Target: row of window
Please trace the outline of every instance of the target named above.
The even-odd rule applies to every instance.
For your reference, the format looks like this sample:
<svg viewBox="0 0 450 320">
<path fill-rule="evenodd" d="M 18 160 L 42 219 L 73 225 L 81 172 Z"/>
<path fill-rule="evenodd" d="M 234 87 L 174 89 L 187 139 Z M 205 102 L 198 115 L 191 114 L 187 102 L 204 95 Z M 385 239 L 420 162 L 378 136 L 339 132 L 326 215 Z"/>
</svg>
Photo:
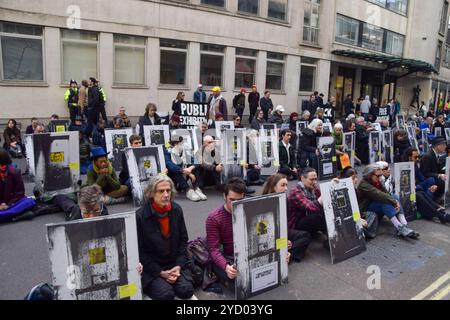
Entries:
<svg viewBox="0 0 450 320">
<path fill-rule="evenodd" d="M 287 21 L 287 0 L 268 0 L 268 4 L 267 17 L 283 21 Z M 261 15 L 260 8 L 260 0 L 238 0 L 238 12 L 254 15 Z M 216 7 L 222 8 L 226 8 L 226 0 L 201 0 L 200 4 Z M 173 0 L 176 1 L 181 1 L 190 2 L 190 0 Z"/>
<path fill-rule="evenodd" d="M 399 56 L 403 56 L 404 36 L 364 22 L 338 14 L 336 22 L 336 32 L 335 39 L 337 42 L 360 47 L 376 51 Z"/>
<path fill-rule="evenodd" d="M 0 28 L 1 74 L 4 81 L 44 81 L 43 52 L 43 27 L 4 22 L 0 22 Z M 67 84 L 71 78 L 79 80 L 98 75 L 97 68 L 98 33 L 89 31 L 69 30 L 61 30 L 62 64 L 62 82 Z M 114 34 L 114 85 L 146 85 L 145 71 L 147 64 L 146 57 L 147 37 Z M 187 58 L 189 46 L 189 42 L 178 40 L 160 39 L 160 85 L 186 85 Z M 200 82 L 207 86 L 224 86 L 224 61 L 226 47 L 214 44 L 200 44 Z M 236 48 L 235 59 L 235 88 L 249 88 L 256 83 L 257 50 L 242 48 Z M 286 54 L 267 52 L 266 88 L 270 90 L 284 91 L 284 79 L 286 59 Z M 302 58 L 300 86 L 299 91 L 312 91 L 314 87 L 317 59 Z"/>
<path fill-rule="evenodd" d="M 408 0 L 367 0 L 370 2 L 374 3 L 394 12 L 399 13 L 403 15 L 407 15 L 408 5 Z"/>
</svg>

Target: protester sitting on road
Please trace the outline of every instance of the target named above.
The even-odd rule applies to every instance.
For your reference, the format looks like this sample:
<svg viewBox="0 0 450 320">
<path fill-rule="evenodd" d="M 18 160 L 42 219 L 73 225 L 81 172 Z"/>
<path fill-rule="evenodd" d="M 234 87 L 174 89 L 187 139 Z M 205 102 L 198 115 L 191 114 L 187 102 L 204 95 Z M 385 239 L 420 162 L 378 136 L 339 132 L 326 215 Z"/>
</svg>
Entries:
<svg viewBox="0 0 450 320">
<path fill-rule="evenodd" d="M 182 207 L 172 200 L 176 188 L 169 177 L 162 175 L 152 176 L 144 194 L 145 204 L 136 213 L 137 231 L 140 261 L 142 265 L 142 287 L 144 293 L 154 300 L 172 300 L 177 296 L 182 299 L 190 299 L 194 293 L 191 273 L 186 267 L 187 260 L 186 249 L 188 238 Z"/>
<path fill-rule="evenodd" d="M 181 121 L 180 116 L 176 114 L 173 114 L 170 119 L 169 124 L 169 130 L 175 130 L 180 128 L 180 126 L 179 126 Z"/>
<path fill-rule="evenodd" d="M 119 110 L 119 112 L 114 118 L 114 120 L 119 118 L 122 119 L 123 123 L 123 127 L 131 127 L 131 122 L 126 114 L 124 105 L 123 107 L 122 105 Z"/>
<path fill-rule="evenodd" d="M 278 128 L 280 128 L 284 121 L 282 115 L 285 111 L 284 107 L 282 105 L 278 105 L 273 112 L 272 116 L 270 117 L 269 122 L 270 123 L 276 124 Z"/>
<path fill-rule="evenodd" d="M 248 142 L 247 145 L 247 158 L 245 167 L 247 176 L 246 179 L 246 184 L 249 186 L 256 185 L 260 186 L 264 184 L 265 180 L 261 176 L 261 167 L 258 165 L 257 152 L 256 152 L 258 140 L 258 135 L 259 131 L 253 130 L 248 130 L 247 133 Z"/>
<path fill-rule="evenodd" d="M 280 166 L 279 173 L 286 175 L 289 179 L 298 179 L 298 174 L 297 163 L 295 153 L 295 147 L 289 143 L 292 137 L 292 132 L 289 130 L 282 130 L 281 133 L 281 140 L 279 143 L 279 158 Z"/>
<path fill-rule="evenodd" d="M 102 120 L 99 120 L 97 125 L 94 126 L 94 128 L 92 136 L 92 144 L 98 147 L 101 147 L 106 150 L 106 142 L 105 135 L 106 121 L 101 119 Z"/>
<path fill-rule="evenodd" d="M 161 119 L 159 115 L 157 113 L 157 108 L 155 104 L 153 103 L 148 103 L 146 107 L 144 115 L 139 119 L 139 134 L 143 140 L 144 136 L 144 126 L 161 125 Z"/>
<path fill-rule="evenodd" d="M 303 110 L 302 116 L 300 120 L 301 121 L 305 121 L 309 123 L 311 119 L 311 112 L 307 110 L 305 110 L 304 112 Z"/>
<path fill-rule="evenodd" d="M 370 211 L 366 212 L 361 212 L 363 231 L 365 235 L 366 239 L 371 239 L 376 238 L 379 221 L 378 215 L 375 212 Z M 356 191 L 359 180 L 357 171 L 351 167 L 347 167 L 340 173 L 339 179 L 351 178 Z"/>
<path fill-rule="evenodd" d="M 78 194 L 78 205 L 73 205 L 75 206 L 70 220 L 76 220 L 92 218 L 102 216 L 107 216 L 108 212 L 107 208 L 104 204 L 103 198 L 103 194 L 101 188 L 95 184 L 90 186 L 85 186 L 81 188 Z"/>
<path fill-rule="evenodd" d="M 408 133 L 404 130 L 402 129 L 398 129 L 400 130 L 395 131 L 393 136 L 394 142 L 394 161 L 397 163 L 402 161 L 402 158 L 406 151 L 410 148 L 411 148 L 411 144 L 408 137 Z"/>
<path fill-rule="evenodd" d="M 84 132 L 80 130 L 79 133 L 79 143 L 80 163 L 80 173 L 82 174 L 86 174 L 89 166 L 90 164 L 90 160 L 91 146 L 88 141 L 85 137 Z"/>
<path fill-rule="evenodd" d="M 420 169 L 422 173 L 425 178 L 434 178 L 436 184 L 438 188 L 435 192 L 435 199 L 439 199 L 443 195 L 445 191 L 445 185 L 446 177 L 444 169 L 439 161 L 441 157 L 446 157 L 446 140 L 442 137 L 438 136 L 431 141 L 432 148 L 429 150 L 428 154 L 424 155 L 420 161 Z"/>
<path fill-rule="evenodd" d="M 408 237 L 414 239 L 418 238 L 419 234 L 410 228 L 409 228 L 401 205 L 397 197 L 388 193 L 382 183 L 380 179 L 383 175 L 381 168 L 375 164 L 370 164 L 364 169 L 363 178 L 359 185 L 357 190 L 359 207 L 361 211 L 371 211 L 375 212 L 380 216 L 385 215 L 390 219 L 397 231 L 397 235 L 401 237 Z"/>
<path fill-rule="evenodd" d="M 264 112 L 262 110 L 258 110 L 256 113 L 256 116 L 252 119 L 251 128 L 251 129 L 259 131 L 262 127 L 262 126 L 265 122 L 264 116 Z"/>
<path fill-rule="evenodd" d="M 87 174 L 87 185 L 98 184 L 102 189 L 102 191 L 105 195 L 105 204 L 111 204 L 122 203 L 127 201 L 128 187 L 124 185 L 121 185 L 115 171 L 107 157 L 108 153 L 105 152 L 103 148 L 98 147 L 91 150 L 93 163 L 89 166 Z"/>
<path fill-rule="evenodd" d="M 224 169 L 223 165 L 221 164 L 219 159 L 216 159 L 216 142 L 212 136 L 206 135 L 203 139 L 203 146 L 197 152 L 195 156 L 197 160 L 200 165 L 200 173 L 201 177 L 200 180 L 202 184 L 199 187 L 203 189 L 205 186 L 214 185 L 218 191 L 221 191 L 221 178 L 220 180 L 221 173 Z"/>
<path fill-rule="evenodd" d="M 232 202 L 244 199 L 246 186 L 244 181 L 239 178 L 231 178 L 225 186 L 223 191 L 225 204 L 219 207 L 210 213 L 206 221 L 206 232 L 209 252 L 213 263 L 212 269 L 221 282 L 226 284 L 226 286 L 234 287 L 234 281 L 237 276 L 237 270 L 234 263 L 233 225 L 232 218 Z"/>
<path fill-rule="evenodd" d="M 300 167 L 303 168 L 310 167 L 318 170 L 318 161 L 317 157 L 319 152 L 317 148 L 317 138 L 322 136 L 323 127 L 323 123 L 320 119 L 315 119 L 302 131 L 302 135 L 299 139 L 298 159 Z"/>
<path fill-rule="evenodd" d="M 31 120 L 31 124 L 26 128 L 25 134 L 33 134 L 36 127 L 36 126 L 39 122 L 37 118 L 33 117 Z"/>
<path fill-rule="evenodd" d="M 241 121 L 241 117 L 237 115 L 234 115 L 233 117 L 233 121 L 235 129 L 243 129 L 244 127 L 242 125 Z"/>
<path fill-rule="evenodd" d="M 45 127 L 42 123 L 38 123 L 35 128 L 34 134 L 46 133 L 45 132 Z"/>
<path fill-rule="evenodd" d="M 177 190 L 181 193 L 185 193 L 187 198 L 192 201 L 197 202 L 203 200 L 204 202 L 207 198 L 199 187 L 200 170 L 199 166 L 192 165 L 188 165 L 183 158 L 183 137 L 179 136 L 173 135 L 169 143 L 172 146 L 167 150 L 170 154 L 173 165 L 167 166 L 168 170 L 168 174 L 174 183 Z"/>
<path fill-rule="evenodd" d="M 4 136 L 4 149 L 8 151 L 13 158 L 20 158 L 25 157 L 25 149 L 22 143 L 21 133 L 17 126 L 17 122 L 13 119 L 9 119 L 8 124 L 4 131 L 3 138 Z"/>
<path fill-rule="evenodd" d="M 315 169 L 311 168 L 305 168 L 301 175 L 301 181 L 291 191 L 288 198 L 288 228 L 308 232 L 313 236 L 319 231 L 326 235 L 327 231 L 323 206 L 323 202 L 320 190 L 317 181 L 317 173 Z M 329 242 L 327 240 L 324 245 Z"/>
<path fill-rule="evenodd" d="M 15 168 L 12 164 L 11 158 L 7 151 L 3 150 L 0 150 L 0 221 L 6 221 L 13 217 L 21 214 L 27 211 L 33 207 L 35 203 L 34 200 L 25 196 L 25 189 L 21 174 Z"/>
<path fill-rule="evenodd" d="M 439 200 L 435 196 L 435 194 L 438 189 L 437 183 L 436 179 L 432 177 L 428 178 L 425 178 L 420 169 L 420 155 L 419 150 L 414 148 L 409 148 L 405 154 L 404 162 L 413 162 L 415 167 L 415 178 L 416 190 L 424 191 L 430 199 L 434 201 Z"/>
<path fill-rule="evenodd" d="M 389 194 L 394 194 L 395 190 L 394 189 L 394 183 L 393 178 L 391 174 L 389 164 L 384 161 L 380 161 L 376 163 L 381 169 L 383 174 L 380 178 L 381 183 L 382 183 L 386 190 Z"/>
<path fill-rule="evenodd" d="M 128 188 L 130 192 L 132 188 L 129 173 L 128 164 L 125 152 L 124 152 L 121 159 L 122 169 L 119 175 L 119 180 L 121 185 L 126 185 Z M 131 135 L 129 139 L 130 147 L 133 148 L 137 148 L 142 147 L 142 140 L 140 136 L 138 135 Z"/>
<path fill-rule="evenodd" d="M 358 117 L 356 120 L 355 130 L 356 134 L 355 149 L 357 158 L 360 160 L 361 164 L 369 164 L 369 147 L 368 149 L 369 141 L 369 134 L 372 129 L 367 126 L 366 121 L 363 117 Z"/>
<path fill-rule="evenodd" d="M 288 248 L 290 255 L 293 261 L 297 262 L 301 262 L 304 257 L 311 238 L 309 232 L 292 229 L 288 227 Z M 288 193 L 288 181 L 285 175 L 281 174 L 274 174 L 268 178 L 264 186 L 262 194 L 265 195 L 275 193 Z"/>
<path fill-rule="evenodd" d="M 71 123 L 68 129 L 70 131 L 81 131 L 85 132 L 87 127 L 84 123 L 83 125 L 83 119 L 81 115 L 77 115 L 75 118 L 74 123 Z"/>
</svg>

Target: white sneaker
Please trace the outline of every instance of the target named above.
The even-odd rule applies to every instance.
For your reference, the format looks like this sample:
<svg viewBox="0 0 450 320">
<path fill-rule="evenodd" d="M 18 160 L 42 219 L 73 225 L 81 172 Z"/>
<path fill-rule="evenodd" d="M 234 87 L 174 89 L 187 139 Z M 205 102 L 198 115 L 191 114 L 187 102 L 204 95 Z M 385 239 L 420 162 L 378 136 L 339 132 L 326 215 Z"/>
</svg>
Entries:
<svg viewBox="0 0 450 320">
<path fill-rule="evenodd" d="M 190 200 L 196 202 L 200 201 L 201 199 L 197 193 L 192 189 L 191 188 L 188 192 L 187 190 L 186 197 Z"/>
<path fill-rule="evenodd" d="M 207 200 L 207 196 L 204 194 L 200 188 L 196 188 L 198 189 L 195 189 L 195 193 L 199 196 L 202 201 L 206 201 Z"/>
</svg>

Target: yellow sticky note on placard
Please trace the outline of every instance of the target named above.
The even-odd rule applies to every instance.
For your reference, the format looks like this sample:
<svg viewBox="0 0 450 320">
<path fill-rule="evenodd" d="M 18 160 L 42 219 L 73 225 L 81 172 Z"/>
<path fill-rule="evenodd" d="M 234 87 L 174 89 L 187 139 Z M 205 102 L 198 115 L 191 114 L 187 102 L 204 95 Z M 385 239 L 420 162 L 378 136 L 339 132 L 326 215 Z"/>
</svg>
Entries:
<svg viewBox="0 0 450 320">
<path fill-rule="evenodd" d="M 60 125 L 56 126 L 56 132 L 65 132 L 66 130 L 65 131 L 65 126 L 63 125 Z"/>
<path fill-rule="evenodd" d="M 354 212 L 353 215 L 353 220 L 356 222 L 360 220 L 361 218 L 360 212 Z"/>
<path fill-rule="evenodd" d="M 69 166 L 70 170 L 73 171 L 79 170 L 80 166 L 79 163 L 70 163 Z"/>
<path fill-rule="evenodd" d="M 278 160 L 274 160 L 276 161 L 273 161 L 273 165 L 279 167 L 280 166 L 280 162 Z"/>
<path fill-rule="evenodd" d="M 245 166 L 247 164 L 245 160 L 241 160 L 240 163 L 241 166 Z"/>
<path fill-rule="evenodd" d="M 351 151 L 351 156 L 354 157 L 355 157 L 356 154 L 355 151 Z"/>
<path fill-rule="evenodd" d="M 378 156 L 380 156 L 381 158 L 382 152 L 378 152 Z"/>
<path fill-rule="evenodd" d="M 276 249 L 279 250 L 287 248 L 288 244 L 288 239 L 286 238 L 281 238 L 276 240 Z"/>
<path fill-rule="evenodd" d="M 136 295 L 138 291 L 137 285 L 133 283 L 130 284 L 122 286 L 119 287 L 119 298 L 122 299 L 128 298 L 132 297 Z"/>
<path fill-rule="evenodd" d="M 168 141 L 165 145 L 166 149 L 170 148 L 171 146 L 169 142 Z"/>
<path fill-rule="evenodd" d="M 336 162 L 337 161 L 337 157 L 335 156 L 332 157 L 332 162 Z"/>
<path fill-rule="evenodd" d="M 415 194 L 411 194 L 410 197 L 410 201 L 412 202 L 416 202 L 416 198 Z"/>
</svg>

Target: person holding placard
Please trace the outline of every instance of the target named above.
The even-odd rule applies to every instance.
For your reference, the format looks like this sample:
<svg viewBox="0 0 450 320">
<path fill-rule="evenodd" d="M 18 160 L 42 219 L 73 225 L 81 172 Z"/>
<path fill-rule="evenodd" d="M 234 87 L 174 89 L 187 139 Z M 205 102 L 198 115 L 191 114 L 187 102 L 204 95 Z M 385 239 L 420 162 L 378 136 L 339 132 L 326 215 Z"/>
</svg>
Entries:
<svg viewBox="0 0 450 320">
<path fill-rule="evenodd" d="M 282 140 L 279 143 L 279 155 L 280 167 L 279 172 L 285 175 L 291 179 L 298 179 L 298 172 L 294 146 L 289 143 L 292 137 L 292 132 L 289 130 L 283 130 L 281 133 Z"/>
</svg>

